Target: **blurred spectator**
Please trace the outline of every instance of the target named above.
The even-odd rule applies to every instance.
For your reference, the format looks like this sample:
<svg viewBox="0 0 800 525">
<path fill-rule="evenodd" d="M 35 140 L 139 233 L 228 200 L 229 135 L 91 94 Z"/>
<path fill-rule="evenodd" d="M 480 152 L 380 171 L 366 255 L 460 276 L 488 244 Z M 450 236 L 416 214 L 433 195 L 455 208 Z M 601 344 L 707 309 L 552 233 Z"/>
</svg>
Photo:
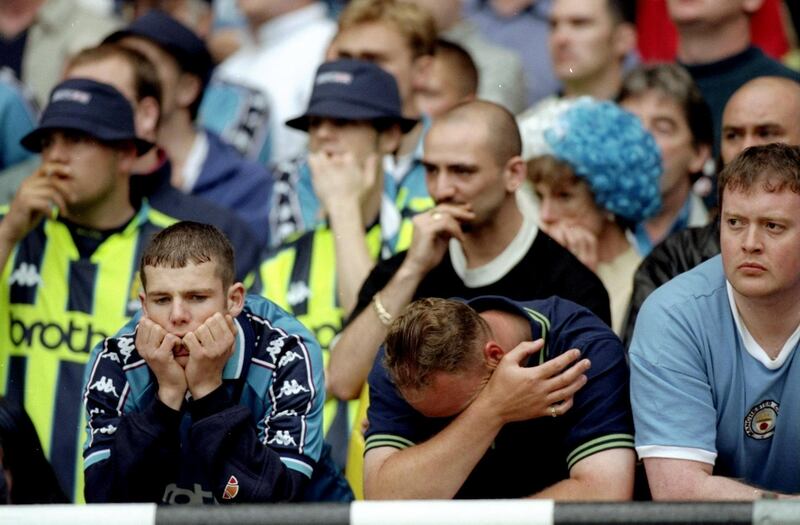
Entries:
<svg viewBox="0 0 800 525">
<path fill-rule="evenodd" d="M 231 211 L 247 223 L 261 245 L 267 245 L 269 231 L 267 225 L 272 186 L 272 179 L 264 167 L 252 161 L 247 161 L 231 146 L 223 142 L 217 134 L 195 127 L 195 119 L 204 88 L 211 74 L 212 62 L 204 43 L 188 28 L 162 11 L 151 10 L 126 28 L 109 36 L 106 40 L 140 51 L 157 67 L 162 87 L 161 113 L 157 142 L 166 152 L 172 164 L 171 184 L 185 193 L 197 195 Z"/>
<path fill-rule="evenodd" d="M 22 147 L 19 142 L 22 137 L 32 130 L 36 123 L 36 105 L 27 95 L 26 88 L 22 85 L 9 68 L 3 66 L 0 70 L 0 171 L 30 157 L 31 153 Z"/>
<path fill-rule="evenodd" d="M 219 227 L 231 240 L 237 250 L 236 267 L 237 278 L 243 280 L 257 263 L 260 246 L 247 224 L 232 212 L 197 196 L 184 194 L 170 184 L 171 164 L 163 149 L 156 147 L 138 159 L 133 168 L 134 175 L 131 179 L 131 198 L 135 204 L 146 198 L 150 206 L 178 219 L 209 223 Z M 82 51 L 67 66 L 67 77 L 78 78 L 83 77 L 109 83 L 117 88 L 133 104 L 137 136 L 153 142 L 157 137 L 160 113 L 161 86 L 155 66 L 140 52 L 113 44 L 103 45 Z"/>
<path fill-rule="evenodd" d="M 609 101 L 596 101 L 587 97 L 565 105 L 541 131 L 540 136 L 528 135 L 523 140 L 536 143 L 539 150 L 528 162 L 528 175 L 540 200 L 540 223 L 545 232 L 568 249 L 589 268 L 597 273 L 610 295 L 612 327 L 617 335 L 621 332 L 632 290 L 633 275 L 641 259 L 626 233 L 636 224 L 654 215 L 660 207 L 659 180 L 662 174 L 661 159 L 657 144 L 638 118 Z"/>
<path fill-rule="evenodd" d="M 462 16 L 462 0 L 411 0 L 431 12 L 435 22 L 439 37 L 462 46 L 470 55 L 479 71 L 479 80 L 478 97 L 502 105 L 515 114 L 527 107 L 526 100 L 525 80 L 521 61 L 518 54 L 489 42 L 479 31 L 474 24 Z"/>
<path fill-rule="evenodd" d="M 732 162 L 742 151 L 751 146 L 779 142 L 800 146 L 800 83 L 783 77 L 758 77 L 748 82 L 736 91 L 726 105 L 723 117 L 722 161 L 726 164 Z M 690 228 L 672 235 L 654 249 L 637 270 L 634 279 L 634 288 L 626 327 L 623 337 L 626 346 L 630 344 L 639 310 L 647 297 L 657 288 L 678 275 L 719 254 L 720 250 L 719 221 L 715 220 L 704 227 Z"/>
<path fill-rule="evenodd" d="M 457 44 L 439 38 L 436 44 L 434 58 L 423 84 L 415 91 L 416 103 L 422 113 L 434 118 L 445 113 L 460 103 L 471 101 L 478 97 L 479 74 L 473 61 L 468 52 Z"/>
<path fill-rule="evenodd" d="M 473 101 L 455 108 L 435 121 L 426 137 L 424 159 L 428 188 L 437 206 L 413 218 L 413 238 L 408 251 L 378 263 L 362 287 L 350 321 L 332 350 L 327 379 L 330 392 L 343 400 L 358 397 L 393 317 L 398 315 L 414 299 L 426 297 L 474 297 L 482 295 L 497 295 L 523 300 L 559 295 L 589 308 L 605 322 L 609 323 L 608 296 L 599 279 L 570 253 L 537 228 L 535 218 L 517 205 L 516 192 L 525 179 L 525 166 L 521 156 L 521 141 L 513 115 L 499 105 L 483 101 Z M 539 279 L 530 276 L 547 276 Z"/>
<path fill-rule="evenodd" d="M 41 154 L 42 164 L 33 175 L 24 180 L 0 225 L 0 311 L 7 312 L 0 328 L 0 361 L 6 372 L 3 393 L 9 400 L 23 405 L 31 416 L 66 495 L 72 500 L 82 494 L 82 478 L 75 478 L 79 469 L 81 437 L 81 388 L 84 365 L 93 346 L 120 326 L 138 309 L 139 276 L 136 267 L 141 248 L 155 232 L 175 220 L 143 203 L 135 208 L 130 199 L 130 171 L 137 155 L 153 146 L 135 136 L 133 109 L 123 95 L 109 85 L 85 79 L 70 79 L 56 85 L 37 128 L 23 138 L 23 146 Z"/>
<path fill-rule="evenodd" d="M 713 150 L 715 158 L 719 151 L 722 115 L 725 105 L 732 94 L 748 80 L 761 76 L 781 76 L 800 81 L 800 74 L 767 57 L 761 50 L 751 44 L 749 24 L 750 17 L 761 4 L 761 0 L 733 0 L 722 2 L 715 0 L 701 0 L 690 2 L 678 0 L 668 0 L 669 14 L 679 33 L 678 59 L 687 69 L 697 84 L 710 108 L 714 125 L 714 137 Z M 711 194 L 712 201 L 717 197 Z"/>
<path fill-rule="evenodd" d="M 309 133 L 309 163 L 313 190 L 318 197 L 326 221 L 301 236 L 295 235 L 285 244 L 266 255 L 259 271 L 260 293 L 292 314 L 314 333 L 325 354 L 355 305 L 359 290 L 376 261 L 394 253 L 384 249 L 379 215 L 384 197 L 384 175 L 381 158 L 397 148 L 403 130 L 415 125 L 416 121 L 402 118 L 400 97 L 393 76 L 370 62 L 343 59 L 323 64 L 318 70 L 308 110 L 287 124 Z M 332 446 L 334 458 L 343 466 L 354 406 L 341 406 L 334 397 L 326 403 L 323 421 L 326 439 Z"/>
<path fill-rule="evenodd" d="M 70 56 L 84 48 L 95 45 L 119 25 L 119 21 L 99 14 L 79 5 L 78 0 L 4 0 L 0 5 L 0 66 L 10 67 L 15 73 L 33 92 L 38 104 L 46 101 L 51 89 L 58 81 L 61 76 L 64 63 Z"/>
<path fill-rule="evenodd" d="M 52 467 L 45 457 L 35 428 L 29 416 L 19 404 L 11 402 L 0 396 L 0 463 L 2 470 L 0 477 L 0 504 L 23 504 L 66 503 L 70 502 L 59 485 Z"/>
<path fill-rule="evenodd" d="M 555 94 L 559 88 L 559 82 L 554 72 L 547 44 L 549 32 L 549 17 L 552 0 L 462 0 L 466 17 L 477 26 L 483 36 L 492 42 L 516 53 L 522 61 L 525 77 L 526 95 L 526 106 L 533 106 L 542 99 Z"/>
<path fill-rule="evenodd" d="M 659 146 L 662 158 L 663 172 L 660 183 L 661 193 L 661 207 L 658 213 L 643 223 L 637 223 L 635 231 L 637 251 L 643 256 L 647 255 L 655 245 L 674 232 L 690 227 L 703 226 L 709 222 L 708 213 L 701 199 L 691 191 L 693 180 L 701 174 L 711 156 L 712 128 L 710 112 L 698 89 L 685 69 L 675 64 L 658 64 L 638 67 L 626 74 L 619 98 L 620 105 L 640 118 Z"/>
<path fill-rule="evenodd" d="M 550 16 L 550 29 L 548 44 L 554 71 L 562 85 L 558 98 L 572 98 L 586 95 L 601 99 L 614 99 L 621 88 L 625 57 L 635 49 L 635 29 L 626 6 L 626 0 L 553 0 Z M 553 95 L 528 109 L 518 117 L 522 120 L 527 119 L 546 109 L 557 98 Z"/>
<path fill-rule="evenodd" d="M 263 164 L 288 160 L 302 155 L 306 146 L 306 136 L 283 125 L 286 120 L 302 112 L 308 101 L 315 69 L 322 61 L 335 29 L 334 23 L 328 19 L 325 5 L 315 0 L 239 0 L 238 7 L 247 19 L 248 31 L 242 47 L 218 66 L 204 98 L 200 113 L 200 123 L 221 136 L 249 158 L 256 159 Z"/>
</svg>

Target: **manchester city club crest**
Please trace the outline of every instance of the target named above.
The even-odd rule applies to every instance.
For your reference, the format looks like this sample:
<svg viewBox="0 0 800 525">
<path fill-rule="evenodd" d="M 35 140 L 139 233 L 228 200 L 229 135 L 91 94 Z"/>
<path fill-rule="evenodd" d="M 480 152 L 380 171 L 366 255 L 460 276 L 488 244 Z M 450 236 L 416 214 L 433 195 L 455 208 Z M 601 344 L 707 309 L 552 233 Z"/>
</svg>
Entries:
<svg viewBox="0 0 800 525">
<path fill-rule="evenodd" d="M 779 411 L 779 404 L 772 400 L 766 400 L 754 406 L 748 413 L 744 419 L 744 430 L 748 437 L 759 440 L 767 439 L 772 437 L 774 433 Z"/>
</svg>

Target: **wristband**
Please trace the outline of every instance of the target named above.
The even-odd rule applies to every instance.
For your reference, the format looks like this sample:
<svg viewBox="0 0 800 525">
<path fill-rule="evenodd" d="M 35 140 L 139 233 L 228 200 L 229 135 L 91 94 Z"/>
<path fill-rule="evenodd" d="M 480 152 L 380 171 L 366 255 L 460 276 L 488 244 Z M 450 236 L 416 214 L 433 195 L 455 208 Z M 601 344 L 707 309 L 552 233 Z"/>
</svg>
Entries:
<svg viewBox="0 0 800 525">
<path fill-rule="evenodd" d="M 392 321 L 392 315 L 386 310 L 381 301 L 378 292 L 373 297 L 373 306 L 377 316 L 381 323 L 382 324 L 387 327 L 391 325 Z"/>
</svg>

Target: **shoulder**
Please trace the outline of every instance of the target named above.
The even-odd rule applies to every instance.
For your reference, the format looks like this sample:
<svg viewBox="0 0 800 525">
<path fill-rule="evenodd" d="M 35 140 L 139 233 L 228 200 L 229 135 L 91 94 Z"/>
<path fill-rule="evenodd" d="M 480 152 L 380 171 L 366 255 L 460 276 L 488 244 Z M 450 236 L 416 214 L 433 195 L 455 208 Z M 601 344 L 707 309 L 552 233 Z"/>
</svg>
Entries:
<svg viewBox="0 0 800 525">
<path fill-rule="evenodd" d="M 248 294 L 246 298 L 244 312 L 257 334 L 267 338 L 296 336 L 301 339 L 300 343 L 309 343 L 318 348 L 318 344 L 311 332 L 292 315 L 271 301 L 261 296 Z"/>
</svg>

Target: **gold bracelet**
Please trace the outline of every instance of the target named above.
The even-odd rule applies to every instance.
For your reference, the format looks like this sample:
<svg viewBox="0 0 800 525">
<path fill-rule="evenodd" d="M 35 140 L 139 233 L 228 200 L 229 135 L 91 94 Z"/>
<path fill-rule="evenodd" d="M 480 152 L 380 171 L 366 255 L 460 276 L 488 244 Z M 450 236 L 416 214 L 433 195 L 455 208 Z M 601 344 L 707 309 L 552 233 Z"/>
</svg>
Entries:
<svg viewBox="0 0 800 525">
<path fill-rule="evenodd" d="M 386 310 L 381 301 L 378 292 L 373 297 L 373 306 L 377 316 L 381 323 L 385 326 L 390 326 L 392 322 L 392 315 Z"/>
</svg>

